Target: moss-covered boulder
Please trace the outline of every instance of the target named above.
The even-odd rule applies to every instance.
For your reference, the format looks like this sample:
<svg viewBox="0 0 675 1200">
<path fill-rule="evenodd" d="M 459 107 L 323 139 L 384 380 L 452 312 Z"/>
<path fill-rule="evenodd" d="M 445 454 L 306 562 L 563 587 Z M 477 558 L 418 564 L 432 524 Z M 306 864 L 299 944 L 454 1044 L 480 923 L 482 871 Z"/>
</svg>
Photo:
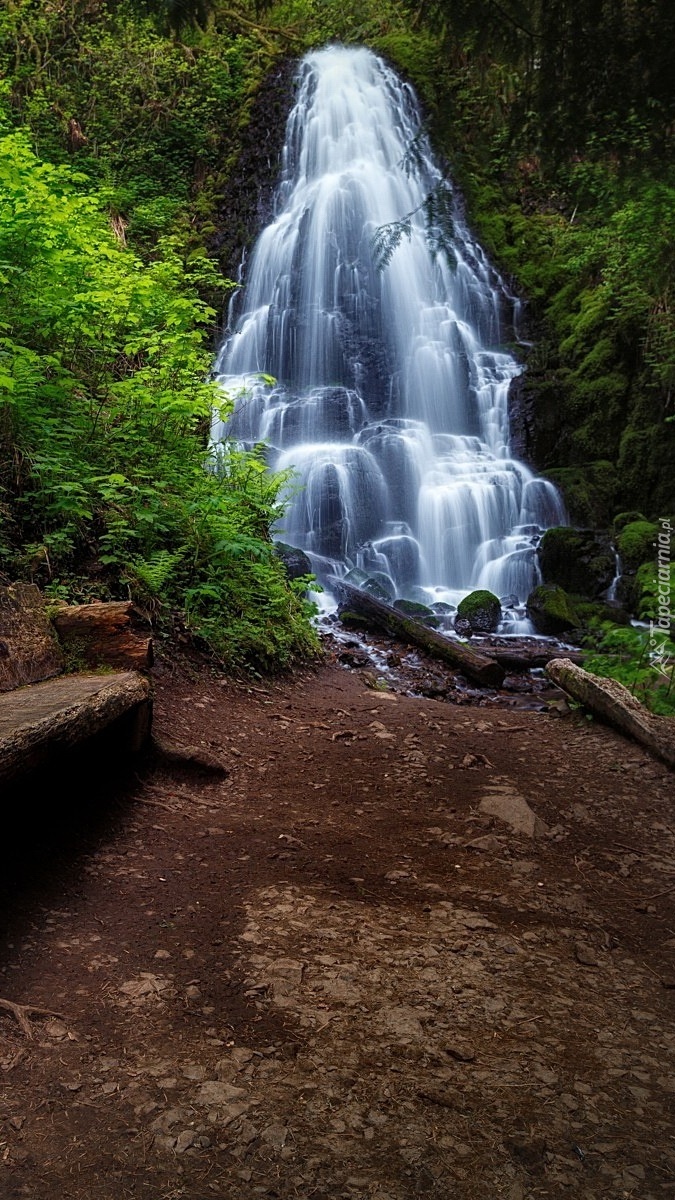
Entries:
<svg viewBox="0 0 675 1200">
<path fill-rule="evenodd" d="M 528 616 L 538 632 L 548 636 L 558 636 L 578 627 L 580 623 L 579 618 L 565 590 L 558 585 L 545 583 L 537 586 L 528 597 L 526 607 Z"/>
<path fill-rule="evenodd" d="M 655 560 L 659 527 L 655 524 L 642 519 L 629 522 L 618 535 L 616 543 L 623 571 L 637 571 L 641 565 Z"/>
<path fill-rule="evenodd" d="M 393 607 L 400 611 L 403 615 L 410 616 L 422 622 L 431 628 L 439 628 L 442 624 L 441 618 L 428 606 L 417 602 L 405 599 L 396 599 L 393 603 Z"/>
<path fill-rule="evenodd" d="M 471 632 L 494 632 L 498 627 L 501 617 L 501 606 L 499 598 L 489 590 L 477 590 L 470 593 L 460 601 L 457 611 L 458 620 L 469 622 Z"/>
<path fill-rule="evenodd" d="M 538 550 L 543 583 L 556 584 L 567 591 L 590 598 L 597 598 L 610 586 L 615 574 L 615 558 L 608 536 L 593 530 L 556 527 L 545 531 Z"/>
<path fill-rule="evenodd" d="M 546 476 L 560 488 L 570 520 L 581 527 L 590 528 L 609 527 L 613 514 L 616 510 L 619 491 L 619 481 L 615 466 L 607 460 L 598 460 L 579 466 L 555 467 L 546 469 Z"/>
<path fill-rule="evenodd" d="M 601 601 L 590 601 L 582 597 L 572 596 L 569 599 L 575 614 L 578 619 L 580 628 L 587 629 L 593 624 L 609 622 L 616 625 L 624 626 L 630 624 L 630 613 L 619 604 L 611 603 L 605 603 Z"/>
<path fill-rule="evenodd" d="M 363 616 L 350 611 L 347 607 L 338 607 L 338 616 L 340 621 L 345 628 L 356 631 L 370 632 L 375 629 L 373 623 Z"/>
<path fill-rule="evenodd" d="M 646 521 L 646 517 L 641 513 L 636 510 L 632 510 L 627 512 L 622 512 L 616 515 L 612 522 L 612 530 L 616 538 L 626 526 L 634 522 L 641 521 Z"/>
</svg>

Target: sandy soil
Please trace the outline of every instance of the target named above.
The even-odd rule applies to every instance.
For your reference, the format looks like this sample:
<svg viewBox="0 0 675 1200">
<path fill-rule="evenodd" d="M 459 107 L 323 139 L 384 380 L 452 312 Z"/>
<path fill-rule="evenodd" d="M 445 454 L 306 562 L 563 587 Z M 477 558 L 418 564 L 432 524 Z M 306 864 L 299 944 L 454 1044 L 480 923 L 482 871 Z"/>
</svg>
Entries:
<svg viewBox="0 0 675 1200">
<path fill-rule="evenodd" d="M 167 737 L 208 750 L 228 767 L 226 778 L 150 762 L 133 776 L 112 777 L 106 762 L 69 781 L 67 793 L 28 792 L 8 820 L 3 850 L 2 996 L 46 1007 L 59 1015 L 32 1019 L 33 1040 L 26 1039 L 10 1012 L 0 1012 L 0 1197 L 4 1200 L 156 1200 L 266 1197 L 374 1200 L 572 1197 L 650 1200 L 675 1194 L 674 855 L 673 774 L 636 746 L 580 715 L 472 706 L 381 692 L 335 662 L 275 683 L 234 684 L 204 668 L 161 664 L 156 670 L 156 729 Z"/>
</svg>

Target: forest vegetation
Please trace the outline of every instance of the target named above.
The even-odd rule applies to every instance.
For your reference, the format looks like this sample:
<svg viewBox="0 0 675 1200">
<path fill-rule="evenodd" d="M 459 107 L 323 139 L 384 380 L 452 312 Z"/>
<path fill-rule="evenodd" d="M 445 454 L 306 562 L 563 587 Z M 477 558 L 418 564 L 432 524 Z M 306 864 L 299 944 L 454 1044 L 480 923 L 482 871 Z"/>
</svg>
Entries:
<svg viewBox="0 0 675 1200">
<path fill-rule="evenodd" d="M 261 453 L 230 450 L 222 462 L 209 464 L 208 431 L 212 407 L 228 403 L 208 380 L 240 249 L 255 238 L 260 202 L 275 180 L 295 60 L 307 49 L 334 39 L 367 44 L 389 59 L 417 87 L 432 138 L 465 198 L 469 220 L 514 291 L 526 301 L 525 364 L 514 417 L 518 451 L 561 486 L 573 523 L 619 534 L 675 514 L 675 89 L 669 57 L 675 37 L 675 9 L 665 0 L 310 0 L 8 0 L 0 13 L 0 512 L 0 570 L 9 578 L 33 579 L 53 597 L 75 600 L 132 596 L 162 627 L 177 615 L 229 666 L 281 667 L 317 649 L 303 579 L 290 584 L 270 539 L 288 481 L 269 475 Z M 649 580 L 639 569 L 652 557 L 653 531 L 630 578 L 632 610 L 650 615 Z"/>
</svg>

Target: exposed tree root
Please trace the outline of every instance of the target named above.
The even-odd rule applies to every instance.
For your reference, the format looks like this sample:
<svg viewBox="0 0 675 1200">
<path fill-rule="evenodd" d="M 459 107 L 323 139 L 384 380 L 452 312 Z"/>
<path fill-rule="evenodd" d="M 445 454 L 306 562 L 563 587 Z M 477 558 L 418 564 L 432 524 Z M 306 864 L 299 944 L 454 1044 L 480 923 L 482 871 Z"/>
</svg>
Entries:
<svg viewBox="0 0 675 1200">
<path fill-rule="evenodd" d="M 54 1017 L 60 1017 L 60 1014 L 54 1012 L 39 1006 L 29 1005 L 23 1005 L 0 997 L 0 1008 L 4 1009 L 13 1014 L 26 1037 L 33 1040 L 33 1032 L 28 1019 L 29 1015 L 36 1014 Z"/>
</svg>

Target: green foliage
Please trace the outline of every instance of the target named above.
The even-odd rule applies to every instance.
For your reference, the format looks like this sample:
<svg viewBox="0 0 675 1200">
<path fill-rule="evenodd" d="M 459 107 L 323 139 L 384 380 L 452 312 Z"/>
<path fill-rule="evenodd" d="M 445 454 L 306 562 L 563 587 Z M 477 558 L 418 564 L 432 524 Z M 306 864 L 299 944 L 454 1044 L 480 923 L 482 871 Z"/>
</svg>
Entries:
<svg viewBox="0 0 675 1200">
<path fill-rule="evenodd" d="M 617 549 L 626 570 L 636 570 L 643 563 L 654 560 L 656 556 L 656 541 L 658 533 L 658 526 L 643 520 L 628 522 L 619 535 L 617 541 Z"/>
<path fill-rule="evenodd" d="M 675 715 L 675 642 L 657 629 L 647 630 L 629 627 L 619 628 L 602 622 L 594 635 L 595 647 L 584 659 L 584 668 L 599 676 L 617 680 L 629 689 L 633 695 L 654 713 L 671 716 Z"/>
<path fill-rule="evenodd" d="M 79 596 L 86 575 L 91 596 L 130 594 L 156 614 L 182 608 L 188 623 L 230 666 L 251 663 L 276 668 L 316 649 L 310 607 L 296 589 L 288 585 L 269 538 L 269 526 L 283 514 L 279 491 L 288 481 L 268 474 L 261 453 L 239 453 L 225 446 L 216 471 L 205 444 L 213 407 L 224 404 L 214 385 L 206 383 L 211 357 L 205 340 L 214 312 L 199 298 L 191 271 L 184 267 L 170 238 L 159 242 L 149 265 L 122 245 L 109 224 L 106 193 L 92 191 L 72 169 L 38 162 L 22 133 L 0 139 L 0 262 L 5 284 L 0 303 L 0 438 L 3 450 L 0 483 L 16 523 L 1 547 L 4 569 L 47 586 L 53 595 Z"/>
<path fill-rule="evenodd" d="M 664 593 L 670 597 L 670 601 L 666 606 L 670 611 L 670 623 L 675 626 L 675 562 L 671 562 L 666 569 L 666 587 L 659 589 L 660 577 L 659 567 L 656 561 L 642 563 L 635 576 L 635 606 L 638 617 L 642 620 L 658 621 L 664 607 Z"/>
</svg>

